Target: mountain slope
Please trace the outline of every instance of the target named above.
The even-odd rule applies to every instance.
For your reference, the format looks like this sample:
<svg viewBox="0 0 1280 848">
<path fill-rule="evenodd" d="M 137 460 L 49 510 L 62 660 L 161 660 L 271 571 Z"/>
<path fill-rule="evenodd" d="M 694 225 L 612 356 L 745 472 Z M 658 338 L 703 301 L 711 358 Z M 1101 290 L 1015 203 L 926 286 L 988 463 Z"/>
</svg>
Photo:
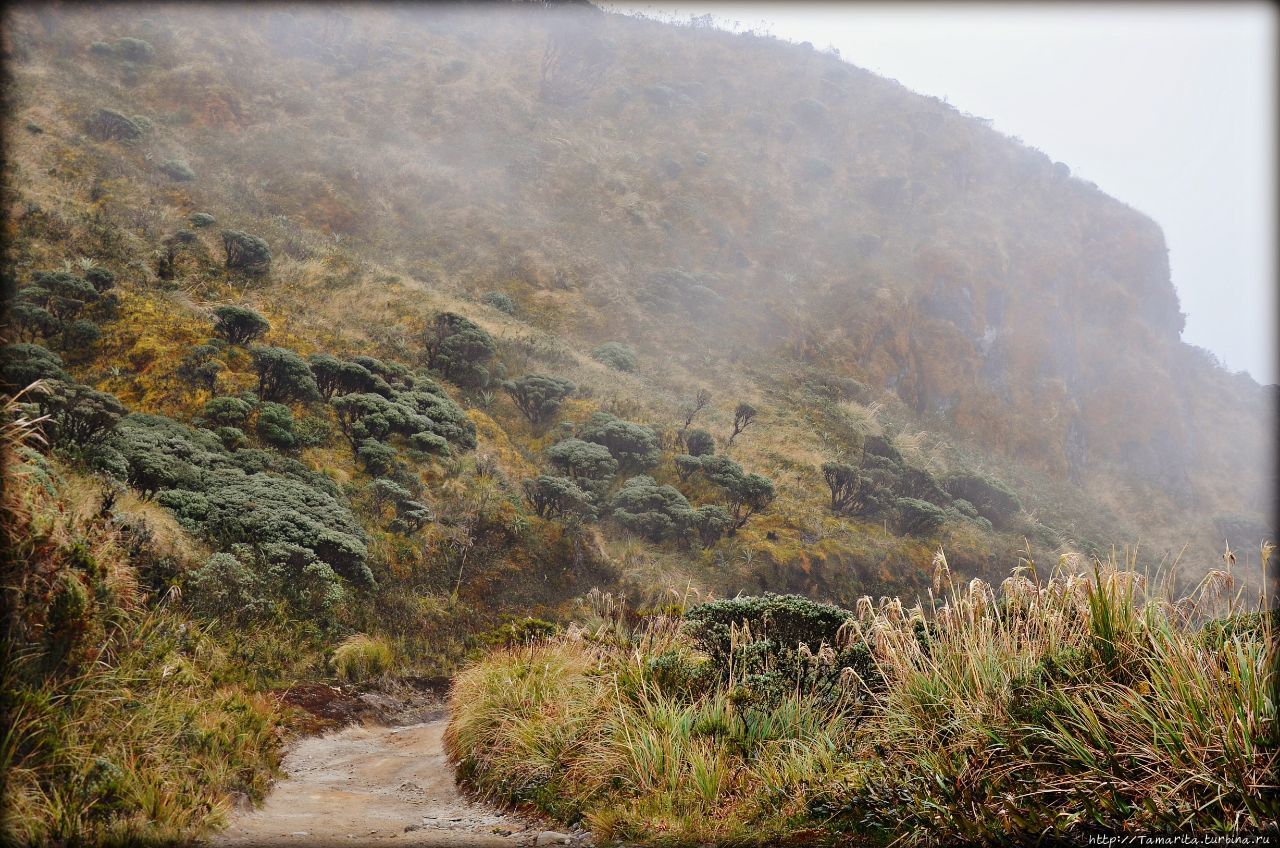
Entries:
<svg viewBox="0 0 1280 848">
<path fill-rule="evenodd" d="M 1014 486 L 1027 512 L 1002 535 L 952 520 L 940 537 L 969 569 L 1004 571 L 1025 539 L 1039 555 L 1141 541 L 1153 563 L 1187 548 L 1183 567 L 1197 573 L 1216 560 L 1226 525 L 1237 547 L 1253 546 L 1269 512 L 1268 399 L 1260 388 L 1178 341 L 1182 323 L 1159 227 L 1046 158 L 948 106 L 805 47 L 700 28 L 680 28 L 577 8 L 451 8 L 217 12 L 155 6 L 144 19 L 72 7 L 14 11 L 7 44 L 14 81 L 8 135 L 16 277 L 86 255 L 118 271 L 133 317 L 106 336 L 91 378 L 135 406 L 187 417 L 196 404 L 172 373 L 178 349 L 197 340 L 209 304 L 239 299 L 271 317 L 277 344 L 415 359 L 415 335 L 436 309 L 454 308 L 497 336 L 509 372 L 544 370 L 570 377 L 581 387 L 565 418 L 582 423 L 595 408 L 666 427 L 679 426 L 678 405 L 701 385 L 716 395 L 700 422 L 724 439 L 736 401 L 760 407 L 762 420 L 732 447 L 734 459 L 778 482 L 779 506 L 744 531 L 747 566 L 718 571 L 682 553 L 646 549 L 629 574 L 732 590 L 765 585 L 844 597 L 894 578 L 913 582 L 930 544 L 889 534 L 886 523 L 824 516 L 820 462 L 841 457 L 863 464 L 865 436 L 883 434 L 915 465 L 935 474 L 974 468 Z M 276 256 L 268 282 L 229 287 L 216 267 L 217 239 L 200 234 L 205 257 L 180 257 L 176 280 L 158 280 L 154 252 L 196 210 L 265 239 Z M 525 426 L 500 395 L 468 392 L 484 449 L 498 452 L 513 479 L 533 472 L 550 437 Z M 103 107 L 148 118 L 153 128 L 131 144 L 85 137 L 85 121 Z M 610 339 L 631 344 L 641 354 L 638 377 L 610 373 L 585 354 Z M 93 51 L 91 43 L 143 38 L 155 51 L 145 63 Z M 476 301 L 488 291 L 513 298 L 515 318 Z M 158 166 L 174 159 L 189 164 L 195 179 L 176 181 Z M 315 448 L 310 462 L 340 467 L 333 451 Z"/>
</svg>

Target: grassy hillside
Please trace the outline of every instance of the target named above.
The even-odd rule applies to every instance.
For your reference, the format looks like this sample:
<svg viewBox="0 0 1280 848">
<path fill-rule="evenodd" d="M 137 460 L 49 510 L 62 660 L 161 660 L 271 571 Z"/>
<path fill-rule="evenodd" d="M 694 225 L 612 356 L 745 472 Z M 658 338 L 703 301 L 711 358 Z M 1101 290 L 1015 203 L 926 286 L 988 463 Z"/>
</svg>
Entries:
<svg viewBox="0 0 1280 848">
<path fill-rule="evenodd" d="M 294 682 L 451 673 L 480 648 L 518 641 L 582 619 L 594 599 L 625 596 L 632 620 L 683 598 L 788 591 L 853 608 L 863 596 L 925 596 L 936 550 L 960 576 L 998 580 L 1024 561 L 1080 563 L 1137 544 L 1135 567 L 1177 567 L 1191 588 L 1219 561 L 1225 538 L 1242 581 L 1258 582 L 1258 543 L 1271 534 L 1273 396 L 1178 341 L 1182 324 L 1158 226 L 979 120 L 807 47 L 604 14 L 592 8 L 420 6 L 282 11 L 274 8 L 14 6 L 5 11 L 4 208 L 6 309 L 0 379 L 10 397 L 8 418 L 38 419 L 9 476 L 49 475 L 46 489 L 15 482 L 8 491 L 13 539 L 71 522 L 12 562 L 22 641 L 32 658 L 47 656 L 57 604 L 71 603 L 77 634 L 93 626 L 130 645 L 95 666 L 86 653 L 62 671 L 33 658 L 19 686 L 67 699 L 71 721 L 53 742 L 20 741 L 10 762 L 32 834 L 128 834 L 138 810 L 158 810 L 147 788 L 209 746 L 139 760 L 147 731 L 107 757 L 131 776 L 127 802 L 100 821 L 61 806 L 56 775 L 87 775 L 94 746 L 118 743 L 75 731 L 98 720 L 67 688 L 84 661 L 116 688 L 173 649 L 169 633 L 202 633 L 181 692 L 150 680 L 145 712 L 169 728 L 197 691 L 225 685 L 259 741 L 233 751 L 238 775 L 194 790 L 203 812 L 165 820 L 188 834 L 235 791 L 254 793 L 272 763 L 266 728 L 283 719 L 254 698 Z M 111 580 L 76 562 L 82 534 Z M 64 746 L 77 752 L 71 771 L 57 771 Z"/>
</svg>

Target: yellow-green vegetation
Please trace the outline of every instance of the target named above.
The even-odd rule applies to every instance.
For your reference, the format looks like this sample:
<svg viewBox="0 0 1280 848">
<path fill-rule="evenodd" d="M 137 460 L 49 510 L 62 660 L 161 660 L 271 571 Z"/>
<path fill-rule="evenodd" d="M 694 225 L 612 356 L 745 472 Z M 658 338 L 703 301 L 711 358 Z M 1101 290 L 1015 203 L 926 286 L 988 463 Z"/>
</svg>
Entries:
<svg viewBox="0 0 1280 848">
<path fill-rule="evenodd" d="M 394 660 L 393 650 L 386 640 L 361 634 L 355 634 L 343 640 L 334 651 L 332 662 L 335 673 L 340 679 L 350 682 L 360 682 L 380 676 L 390 671 Z"/>
<path fill-rule="evenodd" d="M 276 768 L 284 728 L 277 700 L 254 692 L 246 680 L 245 656 L 210 624 L 184 614 L 176 593 L 151 599 L 129 554 L 181 558 L 188 542 L 157 533 L 142 539 L 120 513 L 111 517 L 99 510 L 97 490 L 29 452 L 30 423 L 11 416 L 2 433 L 6 476 L 0 531 L 6 609 L 0 703 L 6 729 L 0 737 L 0 769 L 4 772 L 0 842 L 17 845 L 170 843 L 197 837 L 223 821 L 238 793 L 260 801 Z"/>
<path fill-rule="evenodd" d="M 603 840 L 618 837 L 665 845 L 770 845 L 789 839 L 926 844 L 1013 842 L 1105 832 L 1262 833 L 1278 819 L 1277 616 L 1271 607 L 1244 610 L 1231 570 L 1214 571 L 1188 596 L 1175 600 L 1123 564 L 1067 559 L 1045 580 L 1029 560 L 997 590 L 983 581 L 956 582 L 940 550 L 934 560 L 940 597 L 908 608 L 898 600 L 862 598 L 850 612 L 779 596 L 703 604 L 628 627 L 621 616 L 547 640 L 497 651 L 456 677 L 446 743 L 463 779 L 486 799 L 538 808 L 566 822 L 581 822 Z"/>
<path fill-rule="evenodd" d="M 551 4 L 337 9 L 130 7 L 47 5 L 6 7 L 4 296 L 13 302 L 0 343 L 4 420 L 38 435 L 14 453 L 13 516 L 14 686 L 34 699 L 5 750 L 24 835 L 105 839 L 200 830 L 232 790 L 255 795 L 275 750 L 265 693 L 294 684 L 450 674 L 483 647 L 524 642 L 607 596 L 663 609 L 673 585 L 692 595 L 788 592 L 854 607 L 859 597 L 924 594 L 932 551 L 943 545 L 958 575 L 996 580 L 1017 562 L 1144 539 L 1144 566 L 1183 557 L 1193 585 L 1227 539 L 1243 560 L 1268 535 L 1267 400 L 1260 387 L 1179 341 L 1180 315 L 1155 225 L 975 118 L 805 47 Z M 889 679 L 893 687 L 864 692 L 787 652 L 733 659 L 760 679 L 750 704 L 671 622 L 643 631 L 641 655 L 615 625 L 612 636 L 498 653 L 513 672 L 558 651 L 548 672 L 507 690 L 473 669 L 459 686 L 494 690 L 457 703 L 490 719 L 454 723 L 455 752 L 478 786 L 498 797 L 504 739 L 478 749 L 461 740 L 507 727 L 487 699 L 522 696 L 547 714 L 524 757 L 548 781 L 519 790 L 566 818 L 581 813 L 602 829 L 743 840 L 823 829 L 868 794 L 833 794 L 829 814 L 757 790 L 820 773 L 874 792 L 883 773 L 935 809 L 908 769 L 909 744 L 872 770 L 864 725 L 887 743 L 912 734 L 875 711 L 915 685 L 865 664 L 849 632 L 827 640 L 860 680 Z M 93 754 L 131 800 L 91 805 Z M 821 695 L 777 691 L 790 672 L 812 676 Z M 202 697 L 195 730 L 162 734 Z M 158 796 L 167 768 L 190 790 Z M 648 752 L 616 774 L 633 738 Z M 582 697 L 538 700 L 561 683 Z"/>
</svg>

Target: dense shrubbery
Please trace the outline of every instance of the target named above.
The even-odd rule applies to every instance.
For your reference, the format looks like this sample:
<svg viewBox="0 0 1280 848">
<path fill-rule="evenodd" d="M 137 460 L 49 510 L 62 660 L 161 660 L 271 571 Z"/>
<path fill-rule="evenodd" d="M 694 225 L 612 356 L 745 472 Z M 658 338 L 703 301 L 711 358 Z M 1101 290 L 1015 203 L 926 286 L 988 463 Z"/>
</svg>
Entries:
<svg viewBox="0 0 1280 848">
<path fill-rule="evenodd" d="M 631 631 L 618 623 L 491 655 L 456 679 L 446 744 L 464 779 L 486 797 L 534 805 L 560 820 L 582 820 L 598 841 L 770 845 L 802 833 L 814 843 L 901 840 L 904 844 L 1078 842 L 1095 833 L 1208 831 L 1261 834 L 1280 814 L 1277 798 L 1266 787 L 1280 760 L 1273 744 L 1276 616 L 1247 615 L 1209 588 L 1179 602 L 1143 594 L 1140 576 L 1100 562 L 1092 575 L 1063 573 L 1038 586 L 1019 571 L 997 592 L 979 580 L 957 588 L 940 553 L 935 562 L 947 590 L 939 609 L 906 608 L 897 600 L 859 599 L 856 613 L 793 596 L 737 598 L 694 606 L 679 623 L 660 616 Z"/>
<path fill-rule="evenodd" d="M 637 476 L 629 479 L 614 496 L 610 504 L 612 518 L 626 528 L 654 542 L 660 542 L 680 537 L 688 526 L 694 512 L 686 498 L 672 486 L 658 485 L 652 477 Z"/>
<path fill-rule="evenodd" d="M 496 355 L 496 345 L 489 333 L 468 319 L 455 313 L 445 312 L 437 315 L 422 334 L 421 339 L 428 367 L 439 372 L 447 379 L 461 386 L 469 388 L 483 388 L 489 384 L 491 376 L 486 364 Z"/>
</svg>

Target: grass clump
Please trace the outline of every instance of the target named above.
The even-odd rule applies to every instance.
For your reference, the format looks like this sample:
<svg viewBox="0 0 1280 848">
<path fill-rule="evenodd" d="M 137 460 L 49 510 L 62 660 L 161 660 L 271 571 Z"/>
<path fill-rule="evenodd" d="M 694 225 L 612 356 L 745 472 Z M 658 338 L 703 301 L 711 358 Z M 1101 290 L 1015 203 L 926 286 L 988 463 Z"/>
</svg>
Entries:
<svg viewBox="0 0 1280 848">
<path fill-rule="evenodd" d="M 334 651 L 332 662 L 335 674 L 339 679 L 352 683 L 360 682 L 381 676 L 388 672 L 394 666 L 394 652 L 391 646 L 385 639 L 361 634 L 356 634 L 346 638 Z"/>
</svg>

